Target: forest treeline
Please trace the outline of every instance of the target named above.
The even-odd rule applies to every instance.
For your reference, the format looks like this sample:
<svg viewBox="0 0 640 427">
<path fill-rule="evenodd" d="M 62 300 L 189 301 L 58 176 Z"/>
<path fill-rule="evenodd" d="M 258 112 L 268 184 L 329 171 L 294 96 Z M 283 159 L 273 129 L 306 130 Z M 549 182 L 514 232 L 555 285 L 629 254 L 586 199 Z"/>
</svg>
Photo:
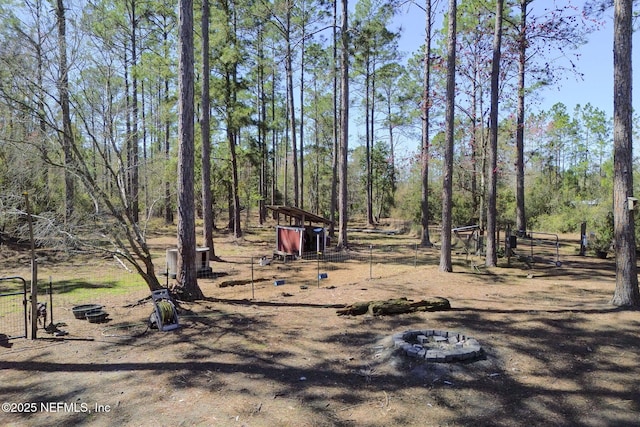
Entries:
<svg viewBox="0 0 640 427">
<path fill-rule="evenodd" d="M 349 218 L 362 217 L 371 225 L 387 215 L 414 221 L 416 229 L 440 222 L 446 141 L 447 61 L 447 5 L 440 1 L 402 2 L 379 0 L 360 0 L 346 7 L 346 2 L 315 0 L 197 0 L 193 3 L 195 156 L 194 175 L 196 210 L 213 228 L 226 228 L 239 237 L 248 218 L 267 219 L 266 205 L 292 205 L 338 221 L 340 130 L 349 122 L 346 184 Z M 2 0 L 0 36 L 0 227 L 5 235 L 20 235 L 23 192 L 28 192 L 38 221 L 37 238 L 77 245 L 87 234 L 107 236 L 119 251 L 123 244 L 135 247 L 129 257 L 145 260 L 144 226 L 149 218 L 160 218 L 171 224 L 178 206 L 178 11 L 174 2 L 163 0 L 31 0 L 15 3 Z M 496 220 L 499 226 L 560 232 L 577 231 L 582 221 L 605 221 L 611 206 L 613 183 L 613 123 L 601 106 L 555 104 L 548 112 L 535 109 L 539 89 L 579 76 L 575 51 L 600 24 L 598 17 L 570 5 L 559 7 L 542 0 L 505 1 L 500 23 L 501 54 L 498 67 L 492 67 L 496 36 L 496 1 L 462 0 L 457 3 L 451 223 L 455 225 L 486 224 L 489 180 L 496 177 Z M 425 30 L 410 35 L 424 42 L 417 52 L 403 52 L 399 42 L 403 30 L 393 19 L 406 11 L 424 16 Z M 498 99 L 495 167 L 490 156 L 492 94 Z M 348 63 L 348 81 L 341 78 L 343 54 Z M 343 114 L 347 98 L 349 115 Z"/>
</svg>

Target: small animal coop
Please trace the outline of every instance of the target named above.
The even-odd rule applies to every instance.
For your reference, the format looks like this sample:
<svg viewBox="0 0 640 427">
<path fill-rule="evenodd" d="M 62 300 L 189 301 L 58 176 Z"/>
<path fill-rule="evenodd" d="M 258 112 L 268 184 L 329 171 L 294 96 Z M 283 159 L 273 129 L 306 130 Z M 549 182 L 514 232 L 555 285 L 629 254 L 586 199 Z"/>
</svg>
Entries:
<svg viewBox="0 0 640 427">
<path fill-rule="evenodd" d="M 276 247 L 273 255 L 285 257 L 302 257 L 305 252 L 323 252 L 329 245 L 329 239 L 325 226 L 331 224 L 331 221 L 315 214 L 295 207 L 285 206 L 266 206 L 274 212 L 277 220 L 276 231 Z"/>
<path fill-rule="evenodd" d="M 210 266 L 210 257 L 209 255 L 210 251 L 208 247 L 198 247 L 196 250 L 195 268 L 199 276 L 206 276 L 207 274 L 211 274 L 212 270 Z M 178 253 L 178 248 L 166 249 L 166 255 L 167 273 L 170 278 L 176 278 L 177 273 Z"/>
</svg>

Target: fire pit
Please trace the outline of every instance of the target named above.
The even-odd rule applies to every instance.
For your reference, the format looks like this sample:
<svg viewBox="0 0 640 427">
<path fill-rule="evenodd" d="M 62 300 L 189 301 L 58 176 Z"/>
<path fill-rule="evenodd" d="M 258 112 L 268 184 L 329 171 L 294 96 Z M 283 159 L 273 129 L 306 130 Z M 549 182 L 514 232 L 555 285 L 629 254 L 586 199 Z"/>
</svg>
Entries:
<svg viewBox="0 0 640 427">
<path fill-rule="evenodd" d="M 434 330 L 413 330 L 393 335 L 394 347 L 400 349 L 409 357 L 426 360 L 428 362 L 447 362 L 466 361 L 479 358 L 483 353 L 482 348 L 476 339 L 455 332 Z"/>
</svg>

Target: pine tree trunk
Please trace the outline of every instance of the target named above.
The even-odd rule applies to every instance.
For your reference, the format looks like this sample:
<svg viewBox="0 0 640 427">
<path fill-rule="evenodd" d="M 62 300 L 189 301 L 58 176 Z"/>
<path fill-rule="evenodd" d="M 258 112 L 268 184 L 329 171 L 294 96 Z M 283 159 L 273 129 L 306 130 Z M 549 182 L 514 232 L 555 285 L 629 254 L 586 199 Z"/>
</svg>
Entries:
<svg viewBox="0 0 640 427">
<path fill-rule="evenodd" d="M 203 215 L 203 234 L 205 246 L 209 248 L 210 259 L 215 259 L 216 257 L 213 239 L 213 215 L 211 181 L 211 152 L 210 129 L 210 78 L 209 55 L 209 13 L 210 11 L 209 0 L 202 0 L 201 34 L 202 40 L 202 76 L 201 99 L 202 116 L 200 124 L 202 143 L 202 152 L 201 156 L 202 164 L 202 193 Z"/>
<path fill-rule="evenodd" d="M 364 69 L 365 77 L 365 140 L 366 174 L 366 199 L 367 221 L 369 225 L 374 225 L 373 212 L 373 199 L 372 166 L 371 162 L 372 156 L 372 140 L 373 136 L 372 132 L 373 128 L 371 125 L 373 118 L 371 114 L 371 82 L 370 59 L 369 52 L 365 52 L 366 57 Z"/>
<path fill-rule="evenodd" d="M 633 151 L 632 102 L 632 0 L 615 0 L 614 15 L 614 202 L 614 229 L 616 260 L 616 285 L 612 305 L 640 307 L 640 295 L 638 286 L 636 246 L 634 231 L 634 211 L 629 208 L 629 197 L 633 197 L 633 170 L 632 155 Z"/>
<path fill-rule="evenodd" d="M 277 178 L 278 174 L 278 165 L 276 160 L 278 149 L 278 142 L 276 130 L 272 130 L 271 137 L 271 149 L 272 153 L 271 168 L 272 177 L 271 182 L 271 204 L 274 205 L 278 202 L 277 196 L 278 188 L 278 182 Z M 276 82 L 276 76 L 275 69 L 273 67 L 271 77 L 271 122 L 275 124 L 276 118 L 276 98 L 275 94 Z M 276 215 L 274 211 L 274 217 Z"/>
<path fill-rule="evenodd" d="M 422 120 L 421 169 L 421 224 L 422 228 L 420 245 L 423 247 L 432 247 L 429 232 L 429 164 L 430 158 L 429 147 L 430 143 L 429 138 L 429 134 L 431 99 L 431 86 L 430 81 L 431 59 L 432 22 L 431 9 L 431 0 L 426 0 L 426 6 L 425 10 L 426 18 L 426 31 L 424 60 Z"/>
<path fill-rule="evenodd" d="M 203 295 L 197 283 L 196 258 L 194 184 L 195 145 L 194 140 L 194 58 L 193 27 L 193 0 L 179 0 L 178 49 L 179 56 L 178 73 L 178 144 L 178 256 L 177 279 L 182 299 L 187 300 L 203 299 Z"/>
<path fill-rule="evenodd" d="M 292 159 L 293 175 L 293 186 L 294 198 L 293 205 L 299 208 L 299 179 L 296 128 L 294 101 L 293 80 L 291 39 L 291 18 L 292 0 L 287 0 L 286 25 L 285 31 L 286 43 L 286 51 L 287 53 L 285 61 L 287 88 L 288 86 L 287 97 L 288 103 L 289 125 L 291 136 Z"/>
<path fill-rule="evenodd" d="M 303 17 L 300 52 L 301 50 L 300 67 L 300 84 L 301 90 L 299 91 L 300 101 L 300 120 L 299 124 L 300 140 L 299 163 L 299 207 L 304 210 L 304 95 L 305 91 L 301 89 L 305 87 L 305 61 L 305 52 L 306 28 L 304 19 Z M 305 2 L 300 2 L 301 6 L 305 6 Z"/>
<path fill-rule="evenodd" d="M 331 170 L 331 179 L 330 222 L 328 233 L 330 237 L 334 237 L 335 233 L 335 227 L 337 199 L 338 162 L 339 150 L 339 126 L 340 128 L 338 109 L 338 61 L 337 48 L 338 44 L 337 35 L 337 8 L 338 0 L 334 0 L 333 5 L 333 94 L 332 98 L 333 102 L 333 140 Z"/>
<path fill-rule="evenodd" d="M 138 17 L 136 15 L 136 0 L 131 0 L 131 50 L 132 54 L 131 63 L 132 91 L 131 110 L 132 114 L 131 127 L 131 133 L 129 141 L 130 145 L 131 165 L 131 214 L 136 224 L 139 220 L 139 143 L 138 120 L 139 111 L 138 104 L 138 98 L 137 57 L 137 41 L 136 41 Z"/>
<path fill-rule="evenodd" d="M 348 249 L 347 232 L 347 192 L 348 188 L 347 183 L 348 143 L 349 98 L 349 88 L 348 84 L 349 70 L 349 45 L 348 22 L 348 0 L 342 0 L 341 44 L 341 105 L 340 118 L 341 126 L 340 130 L 339 159 L 339 187 L 338 204 L 339 212 L 338 249 Z"/>
<path fill-rule="evenodd" d="M 265 75 L 264 62 L 265 58 L 264 51 L 264 29 L 261 24 L 258 31 L 257 52 L 258 50 L 258 89 L 259 115 L 258 138 L 260 156 L 259 195 L 260 193 L 259 206 L 259 225 L 265 224 L 266 218 L 266 202 L 268 194 L 267 188 L 268 160 L 268 154 L 266 142 L 267 132 L 267 100 L 265 90 Z"/>
<path fill-rule="evenodd" d="M 478 122 L 482 123 L 482 119 L 478 120 L 478 85 L 476 80 L 474 79 L 470 96 L 470 131 L 469 142 L 471 153 L 471 169 L 470 186 L 472 209 L 473 216 L 477 216 L 477 223 L 484 229 L 485 224 L 483 219 L 484 215 L 482 211 L 484 196 L 484 168 L 486 156 L 484 150 L 485 146 L 483 142 L 482 129 L 482 125 L 478 126 Z M 480 176 L 480 185 L 478 185 L 478 176 Z M 480 138 L 477 136 L 480 131 Z M 474 74 L 476 76 L 477 70 Z"/>
<path fill-rule="evenodd" d="M 452 207 L 453 152 L 454 145 L 455 91 L 456 38 L 456 11 L 457 7 L 456 0 L 449 0 L 447 44 L 448 49 L 447 58 L 446 103 L 445 119 L 446 123 L 443 174 L 442 207 L 442 228 L 441 249 L 439 270 L 448 272 L 452 271 L 451 249 Z"/>
<path fill-rule="evenodd" d="M 164 219 L 166 224 L 172 224 L 174 219 L 173 209 L 171 202 L 171 184 L 168 179 L 165 179 L 164 186 Z M 171 129 L 169 115 L 165 110 L 164 133 L 164 144 L 165 166 L 168 170 L 170 157 L 170 131 Z M 164 77 L 164 109 L 169 109 L 170 96 L 169 91 L 169 81 L 168 77 Z M 165 25 L 165 29 L 163 32 L 163 48 L 165 56 L 168 57 L 168 38 L 169 34 Z"/>
<path fill-rule="evenodd" d="M 230 130 L 227 133 L 230 149 L 232 176 L 232 183 L 231 194 L 233 210 L 232 227 L 233 234 L 235 238 L 239 238 L 242 236 L 240 208 L 239 188 L 238 167 L 236 147 L 236 134 Z"/>
<path fill-rule="evenodd" d="M 496 266 L 497 262 L 496 234 L 497 230 L 497 181 L 498 177 L 497 160 L 498 124 L 499 96 L 499 87 L 502 27 L 503 0 L 496 0 L 496 6 L 495 27 L 494 32 L 491 80 L 490 130 L 491 134 L 488 153 L 489 157 L 489 166 L 488 174 L 489 182 L 487 206 L 487 220 L 486 253 L 485 265 L 489 267 Z"/>
<path fill-rule="evenodd" d="M 519 59 L 518 82 L 517 118 L 516 139 L 516 222 L 517 232 L 523 235 L 526 231 L 525 198 L 524 150 L 525 89 L 526 54 L 527 42 L 526 25 L 527 7 L 529 0 L 521 0 L 520 5 L 521 11 L 520 32 L 518 40 Z"/>
<path fill-rule="evenodd" d="M 368 186 L 368 203 L 370 206 L 371 217 L 367 219 L 371 225 L 376 224 L 376 218 L 374 212 L 374 194 L 373 171 L 373 152 L 375 144 L 375 123 L 374 119 L 375 115 L 375 100 L 376 96 L 375 77 L 375 58 L 372 54 L 370 64 L 371 64 L 370 71 L 370 94 L 371 96 L 369 106 L 369 124 L 370 128 L 369 137 L 369 144 L 367 156 L 368 156 L 367 162 Z"/>
</svg>

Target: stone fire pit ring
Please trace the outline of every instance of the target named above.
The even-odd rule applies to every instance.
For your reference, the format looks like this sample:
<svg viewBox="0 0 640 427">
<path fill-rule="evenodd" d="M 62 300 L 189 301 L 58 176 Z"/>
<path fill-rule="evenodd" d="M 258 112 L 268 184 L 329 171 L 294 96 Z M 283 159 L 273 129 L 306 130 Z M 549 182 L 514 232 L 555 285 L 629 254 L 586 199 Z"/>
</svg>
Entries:
<svg viewBox="0 0 640 427">
<path fill-rule="evenodd" d="M 475 339 L 456 332 L 433 330 L 412 330 L 393 335 L 394 348 L 399 349 L 405 353 L 408 357 L 419 359 L 423 359 L 428 362 L 446 363 L 462 361 L 468 361 L 476 359 L 482 356 L 483 350 L 478 341 Z"/>
</svg>

